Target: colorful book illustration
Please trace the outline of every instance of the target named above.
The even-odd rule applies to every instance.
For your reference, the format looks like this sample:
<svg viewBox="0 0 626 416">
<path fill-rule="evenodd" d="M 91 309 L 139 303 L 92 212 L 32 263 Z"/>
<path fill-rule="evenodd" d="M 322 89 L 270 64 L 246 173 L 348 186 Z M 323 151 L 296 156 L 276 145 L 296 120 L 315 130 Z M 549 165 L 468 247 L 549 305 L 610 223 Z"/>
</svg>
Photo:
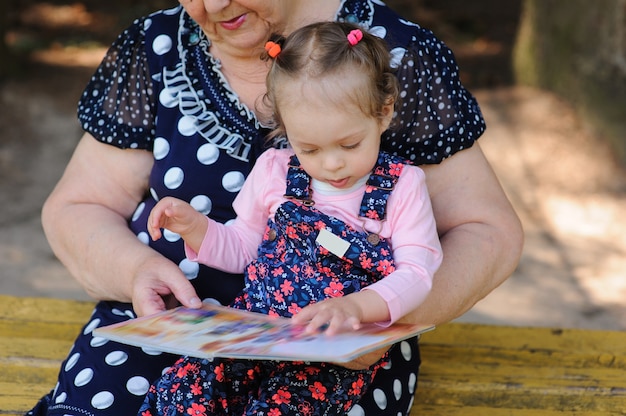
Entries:
<svg viewBox="0 0 626 416">
<path fill-rule="evenodd" d="M 382 327 L 378 325 L 367 325 L 358 330 L 330 336 L 322 332 L 315 334 L 304 334 L 304 327 L 293 324 L 290 319 L 243 311 L 205 302 L 200 309 L 177 308 L 157 314 L 95 329 L 93 335 L 122 343 L 160 351 L 203 358 L 224 357 L 236 358 L 291 361 L 332 362 L 348 362 L 364 354 L 433 329 L 435 326 L 404 324 L 395 324 L 388 327 Z"/>
</svg>

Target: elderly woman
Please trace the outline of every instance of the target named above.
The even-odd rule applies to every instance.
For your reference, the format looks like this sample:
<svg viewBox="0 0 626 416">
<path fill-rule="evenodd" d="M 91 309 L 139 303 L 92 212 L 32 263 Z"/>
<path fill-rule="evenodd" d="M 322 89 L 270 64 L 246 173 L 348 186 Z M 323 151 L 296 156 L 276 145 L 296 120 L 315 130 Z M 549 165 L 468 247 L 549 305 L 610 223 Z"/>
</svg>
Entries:
<svg viewBox="0 0 626 416">
<path fill-rule="evenodd" d="M 178 304 L 196 308 L 204 298 L 228 304 L 242 286 L 242 276 L 227 274 L 186 260 L 180 236 L 172 233 L 153 243 L 145 230 L 147 215 L 158 199 L 171 195 L 190 202 L 197 210 L 222 223 L 234 218 L 231 203 L 259 154 L 266 149 L 262 101 L 268 64 L 259 58 L 271 33 L 287 34 L 306 23 L 337 20 L 353 22 L 388 41 L 402 92 L 394 129 L 382 137 L 382 149 L 408 159 L 424 169 L 445 257 L 436 275 L 430 297 L 407 319 L 436 325 L 461 315 L 506 279 L 518 262 L 522 243 L 522 227 L 476 142 L 485 126 L 475 99 L 461 86 L 453 54 L 430 32 L 399 17 L 378 0 L 181 0 L 181 6 L 136 20 L 114 43 L 88 85 L 79 104 L 79 117 L 85 132 L 61 180 L 43 207 L 43 224 L 50 243 L 56 254 L 89 294 L 100 301 L 61 368 L 57 385 L 29 414 L 40 415 L 135 415 L 149 386 L 177 357 L 106 341 L 92 336 L 92 328 L 159 311 Z M 406 414 L 412 403 L 420 360 L 416 339 L 391 347 L 389 365 L 377 374 L 370 390 L 350 414 Z M 355 368 L 375 362 L 382 352 L 349 364 Z"/>
</svg>

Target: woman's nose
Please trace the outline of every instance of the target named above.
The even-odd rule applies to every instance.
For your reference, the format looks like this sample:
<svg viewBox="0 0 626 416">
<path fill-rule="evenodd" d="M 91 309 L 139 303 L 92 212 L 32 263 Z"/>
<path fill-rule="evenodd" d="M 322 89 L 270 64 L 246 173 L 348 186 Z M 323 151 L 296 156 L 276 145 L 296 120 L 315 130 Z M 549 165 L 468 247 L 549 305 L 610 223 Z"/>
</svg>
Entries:
<svg viewBox="0 0 626 416">
<path fill-rule="evenodd" d="M 221 11 L 230 5 L 231 1 L 229 0 L 202 0 L 204 1 L 204 5 L 206 12 L 210 14 L 213 13 L 217 13 Z M 198 0 L 191 0 L 194 1 L 200 1 Z"/>
</svg>

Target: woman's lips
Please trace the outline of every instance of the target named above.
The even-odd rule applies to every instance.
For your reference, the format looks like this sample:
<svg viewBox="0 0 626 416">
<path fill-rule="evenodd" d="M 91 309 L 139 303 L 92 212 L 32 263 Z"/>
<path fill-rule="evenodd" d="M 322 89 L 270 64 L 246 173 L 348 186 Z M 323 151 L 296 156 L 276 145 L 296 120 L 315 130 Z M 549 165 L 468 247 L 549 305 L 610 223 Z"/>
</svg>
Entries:
<svg viewBox="0 0 626 416">
<path fill-rule="evenodd" d="M 220 22 L 220 24 L 224 29 L 229 30 L 235 30 L 239 28 L 245 22 L 246 18 L 246 14 L 242 14 L 242 15 L 236 17 L 230 20 Z"/>
</svg>

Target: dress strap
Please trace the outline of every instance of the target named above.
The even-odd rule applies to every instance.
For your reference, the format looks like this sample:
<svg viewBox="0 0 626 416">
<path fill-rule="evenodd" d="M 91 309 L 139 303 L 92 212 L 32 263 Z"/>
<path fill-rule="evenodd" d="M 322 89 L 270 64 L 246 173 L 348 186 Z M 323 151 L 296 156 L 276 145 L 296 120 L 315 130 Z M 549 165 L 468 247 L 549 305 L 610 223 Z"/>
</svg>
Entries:
<svg viewBox="0 0 626 416">
<path fill-rule="evenodd" d="M 381 221 L 386 218 L 386 213 L 387 201 L 401 174 L 405 163 L 402 158 L 390 154 L 385 152 L 380 152 L 376 165 L 367 182 L 365 192 L 361 203 L 360 216 Z"/>
<path fill-rule="evenodd" d="M 314 202 L 311 197 L 311 178 L 302 168 L 296 155 L 292 155 L 289 161 L 289 164 L 286 181 L 286 191 L 284 197 L 288 199 L 292 199 L 298 200 L 303 204 L 307 206 L 313 206 Z"/>
</svg>

